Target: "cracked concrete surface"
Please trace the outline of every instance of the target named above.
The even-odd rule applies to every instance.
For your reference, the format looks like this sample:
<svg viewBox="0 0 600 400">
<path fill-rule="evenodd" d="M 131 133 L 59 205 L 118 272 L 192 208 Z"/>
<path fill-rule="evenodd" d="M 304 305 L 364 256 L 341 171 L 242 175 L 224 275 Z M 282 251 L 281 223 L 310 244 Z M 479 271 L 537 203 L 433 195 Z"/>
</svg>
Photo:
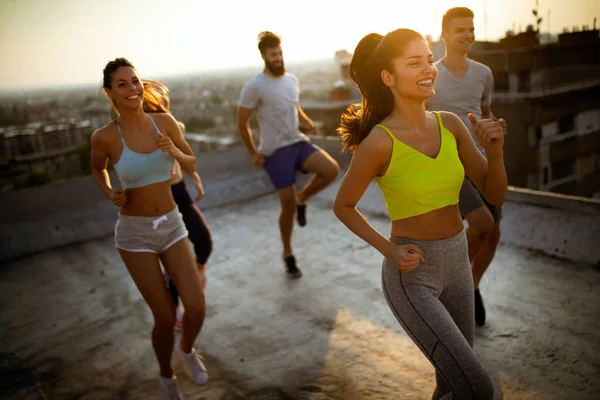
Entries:
<svg viewBox="0 0 600 400">
<path fill-rule="evenodd" d="M 203 351 L 211 379 L 207 387 L 197 387 L 186 377 L 175 355 L 174 364 L 185 399 L 250 399 L 348 399 L 429 399 L 434 387 L 433 368 L 401 329 L 385 302 L 380 286 L 381 256 L 346 229 L 331 212 L 332 187 L 308 205 L 308 227 L 295 229 L 294 246 L 304 277 L 296 281 L 287 280 L 283 272 L 277 226 L 278 202 L 273 194 L 206 210 L 205 215 L 214 233 L 215 249 L 209 261 L 206 323 L 196 343 Z M 158 399 L 157 368 L 150 342 L 151 316 L 115 250 L 112 238 L 102 238 L 7 262 L 0 270 L 0 339 L 2 355 L 0 397 L 12 399 Z M 600 321 L 596 307 L 600 300 L 600 273 L 593 266 L 556 259 L 508 245 L 502 245 L 481 286 L 488 313 L 488 324 L 476 331 L 475 349 L 495 383 L 497 399 L 600 399 Z M 368 220 L 385 235 L 390 222 L 372 213 Z"/>
</svg>

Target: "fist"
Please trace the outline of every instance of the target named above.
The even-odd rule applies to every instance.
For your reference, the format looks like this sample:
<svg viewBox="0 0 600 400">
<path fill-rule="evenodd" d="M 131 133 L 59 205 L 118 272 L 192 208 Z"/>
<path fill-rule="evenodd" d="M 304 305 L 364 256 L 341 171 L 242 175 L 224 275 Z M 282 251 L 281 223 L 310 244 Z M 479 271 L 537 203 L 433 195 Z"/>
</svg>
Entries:
<svg viewBox="0 0 600 400">
<path fill-rule="evenodd" d="M 505 119 L 503 118 L 499 118 L 498 121 L 500 124 L 502 128 L 504 134 L 505 136 L 508 132 L 507 131 L 507 124 Z"/>
<path fill-rule="evenodd" d="M 479 120 L 471 113 L 469 113 L 468 117 L 471 124 L 481 146 L 485 149 L 486 153 L 498 152 L 502 151 L 504 138 L 504 131 L 500 122 L 491 118 Z"/>
<path fill-rule="evenodd" d="M 123 206 L 126 202 L 127 200 L 126 196 L 125 189 L 112 189 L 110 195 L 110 197 L 114 204 L 119 207 Z"/>
<path fill-rule="evenodd" d="M 163 135 L 162 133 L 158 132 L 157 146 L 161 149 L 160 150 L 172 156 L 174 155 L 175 147 L 170 137 L 168 136 Z"/>
<path fill-rule="evenodd" d="M 193 183 L 196 190 L 196 194 L 195 201 L 200 201 L 203 197 L 205 192 L 204 191 L 203 185 L 201 181 L 199 180 L 194 180 L 194 182 Z"/>
<path fill-rule="evenodd" d="M 260 153 L 257 152 L 251 156 L 252 160 L 252 163 L 257 167 L 262 167 L 265 163 L 265 156 Z"/>
<path fill-rule="evenodd" d="M 420 262 L 424 262 L 424 256 L 423 252 L 420 248 L 413 244 L 408 244 L 406 245 L 397 245 L 389 258 L 396 266 L 401 272 L 409 272 L 417 268 Z"/>
</svg>

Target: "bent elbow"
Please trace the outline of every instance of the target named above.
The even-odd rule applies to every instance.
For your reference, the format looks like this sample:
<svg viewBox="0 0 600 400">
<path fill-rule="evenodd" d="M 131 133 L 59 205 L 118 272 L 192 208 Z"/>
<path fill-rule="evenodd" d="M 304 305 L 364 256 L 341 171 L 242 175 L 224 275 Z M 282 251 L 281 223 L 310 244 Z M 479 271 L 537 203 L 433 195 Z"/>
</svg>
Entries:
<svg viewBox="0 0 600 400">
<path fill-rule="evenodd" d="M 336 217 L 342 222 L 343 222 L 347 219 L 349 214 L 349 210 L 353 209 L 354 207 L 350 205 L 344 203 L 338 200 L 337 199 L 334 203 L 333 207 L 333 211 Z"/>
<path fill-rule="evenodd" d="M 333 211 L 336 217 L 341 220 L 342 218 L 343 211 L 345 207 L 342 203 L 337 200 L 334 203 L 333 207 Z"/>
</svg>

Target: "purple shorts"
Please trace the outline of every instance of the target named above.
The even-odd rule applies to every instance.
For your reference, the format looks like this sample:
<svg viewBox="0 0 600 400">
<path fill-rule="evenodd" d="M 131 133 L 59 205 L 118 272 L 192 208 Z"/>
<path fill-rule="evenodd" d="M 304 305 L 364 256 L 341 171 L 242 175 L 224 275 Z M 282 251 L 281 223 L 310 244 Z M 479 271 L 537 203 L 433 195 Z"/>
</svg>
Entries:
<svg viewBox="0 0 600 400">
<path fill-rule="evenodd" d="M 303 141 L 291 145 L 280 148 L 265 158 L 265 162 L 264 167 L 276 190 L 279 190 L 292 185 L 296 184 L 296 170 L 306 173 L 302 170 L 302 166 L 308 157 L 313 153 L 320 150 L 317 146 L 309 142 Z"/>
</svg>

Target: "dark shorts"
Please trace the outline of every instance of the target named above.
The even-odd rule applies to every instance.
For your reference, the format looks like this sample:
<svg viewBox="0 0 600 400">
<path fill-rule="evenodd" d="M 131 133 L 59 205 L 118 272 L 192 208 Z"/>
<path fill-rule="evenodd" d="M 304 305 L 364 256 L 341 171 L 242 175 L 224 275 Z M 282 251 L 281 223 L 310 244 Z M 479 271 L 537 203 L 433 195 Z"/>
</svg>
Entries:
<svg viewBox="0 0 600 400">
<path fill-rule="evenodd" d="M 268 175 L 276 190 L 279 190 L 295 184 L 296 182 L 296 171 L 300 171 L 306 173 L 302 168 L 304 163 L 310 155 L 319 150 L 319 147 L 309 142 L 303 141 L 278 149 L 274 152 L 265 158 L 264 168 Z"/>
<path fill-rule="evenodd" d="M 493 217 L 495 222 L 499 222 L 502 218 L 502 207 L 497 206 L 490 204 L 469 179 L 465 177 L 464 181 L 459 194 L 459 209 L 463 218 L 477 209 L 486 206 L 489 210 Z"/>
</svg>

